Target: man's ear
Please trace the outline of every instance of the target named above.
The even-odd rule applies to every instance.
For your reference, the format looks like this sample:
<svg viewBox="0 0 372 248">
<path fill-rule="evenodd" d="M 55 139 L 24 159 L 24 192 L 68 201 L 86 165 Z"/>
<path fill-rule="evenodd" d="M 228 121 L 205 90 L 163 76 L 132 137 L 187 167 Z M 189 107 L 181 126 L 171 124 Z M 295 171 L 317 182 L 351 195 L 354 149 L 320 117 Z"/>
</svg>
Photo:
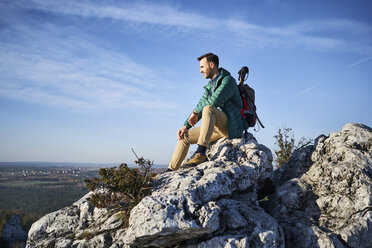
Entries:
<svg viewBox="0 0 372 248">
<path fill-rule="evenodd" d="M 209 66 L 213 69 L 214 69 L 215 65 L 213 62 L 209 62 Z"/>
</svg>

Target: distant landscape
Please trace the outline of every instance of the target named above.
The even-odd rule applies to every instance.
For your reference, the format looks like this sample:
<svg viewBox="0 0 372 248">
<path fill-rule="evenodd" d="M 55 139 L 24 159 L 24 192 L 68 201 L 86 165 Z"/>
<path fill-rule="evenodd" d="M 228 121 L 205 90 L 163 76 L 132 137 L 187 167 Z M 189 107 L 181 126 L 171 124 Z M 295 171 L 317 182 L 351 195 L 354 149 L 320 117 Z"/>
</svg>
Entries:
<svg viewBox="0 0 372 248">
<path fill-rule="evenodd" d="M 27 167 L 9 165 L 2 163 L 0 167 L 0 221 L 10 217 L 14 213 L 21 215 L 22 225 L 26 232 L 30 227 L 32 223 L 44 215 L 69 205 L 80 198 L 89 191 L 84 184 L 83 179 L 92 177 L 97 175 L 99 167 L 64 167 L 28 166 Z"/>
<path fill-rule="evenodd" d="M 22 225 L 27 232 L 34 222 L 46 214 L 70 205 L 89 192 L 82 179 L 88 179 L 98 175 L 98 171 L 100 167 L 113 167 L 113 164 L 58 163 L 38 162 L 16 162 L 8 163 L 0 162 L 0 231 L 5 219 L 9 218 L 14 213 L 21 215 Z M 161 166 L 154 166 L 155 171 L 162 171 Z"/>
<path fill-rule="evenodd" d="M 53 162 L 35 161 L 29 162 L 25 161 L 27 162 L 0 162 L 0 167 L 8 167 L 6 168 L 15 167 L 89 167 L 94 168 L 94 167 L 98 168 L 105 167 L 111 167 L 119 165 L 119 163 L 85 163 L 65 162 Z M 155 164 L 154 163 L 153 168 L 165 168 L 168 166 L 166 165 L 161 165 Z M 132 164 L 128 164 L 129 167 L 135 167 L 138 165 Z"/>
</svg>

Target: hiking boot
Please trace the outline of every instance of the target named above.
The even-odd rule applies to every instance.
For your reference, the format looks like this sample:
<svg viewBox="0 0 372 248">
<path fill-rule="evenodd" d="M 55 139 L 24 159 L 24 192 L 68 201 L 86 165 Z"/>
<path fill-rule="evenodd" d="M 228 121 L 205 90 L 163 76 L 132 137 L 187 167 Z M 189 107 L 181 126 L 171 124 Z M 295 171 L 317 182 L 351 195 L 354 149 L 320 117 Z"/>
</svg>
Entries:
<svg viewBox="0 0 372 248">
<path fill-rule="evenodd" d="M 182 168 L 188 168 L 195 167 L 200 164 L 207 161 L 207 156 L 205 155 L 201 155 L 200 153 L 196 153 L 194 156 L 182 165 Z"/>
</svg>

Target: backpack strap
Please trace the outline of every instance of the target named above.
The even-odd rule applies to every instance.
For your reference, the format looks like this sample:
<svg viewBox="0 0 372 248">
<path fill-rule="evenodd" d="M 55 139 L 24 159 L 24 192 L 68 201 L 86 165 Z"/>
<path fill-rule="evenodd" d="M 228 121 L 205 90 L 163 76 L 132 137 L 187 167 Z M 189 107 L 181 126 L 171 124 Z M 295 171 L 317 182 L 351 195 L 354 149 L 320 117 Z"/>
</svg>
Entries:
<svg viewBox="0 0 372 248">
<path fill-rule="evenodd" d="M 259 118 L 256 112 L 255 114 L 257 119 L 259 123 L 262 128 L 265 128 Z"/>
</svg>

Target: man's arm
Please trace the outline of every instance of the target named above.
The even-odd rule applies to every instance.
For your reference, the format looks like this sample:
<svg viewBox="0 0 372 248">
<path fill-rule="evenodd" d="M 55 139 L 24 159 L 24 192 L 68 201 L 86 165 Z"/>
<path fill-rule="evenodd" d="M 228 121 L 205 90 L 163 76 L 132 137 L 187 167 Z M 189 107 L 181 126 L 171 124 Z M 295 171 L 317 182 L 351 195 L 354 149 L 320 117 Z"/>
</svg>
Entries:
<svg viewBox="0 0 372 248">
<path fill-rule="evenodd" d="M 188 121 L 189 125 L 191 125 L 193 128 L 194 126 L 198 121 L 198 114 L 194 111 L 196 110 L 193 110 L 191 115 L 190 116 Z"/>
</svg>

